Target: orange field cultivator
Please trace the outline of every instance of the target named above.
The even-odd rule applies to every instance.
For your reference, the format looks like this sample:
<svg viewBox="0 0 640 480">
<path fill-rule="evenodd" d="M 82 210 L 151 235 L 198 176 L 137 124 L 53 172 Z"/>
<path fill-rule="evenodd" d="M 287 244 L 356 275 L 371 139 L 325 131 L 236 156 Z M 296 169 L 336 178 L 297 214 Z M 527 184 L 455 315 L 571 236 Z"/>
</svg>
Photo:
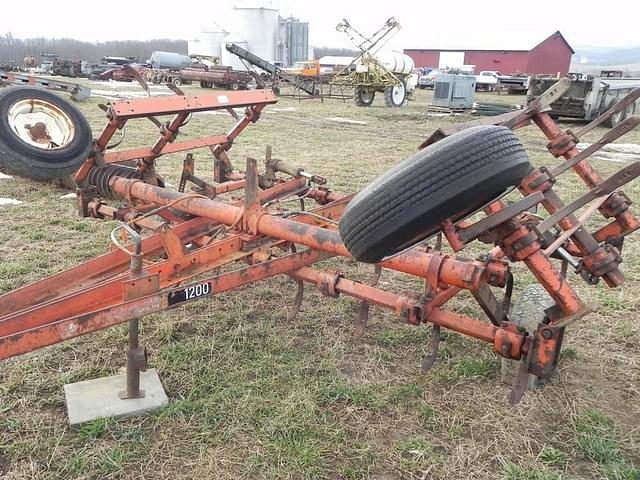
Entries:
<svg viewBox="0 0 640 480">
<path fill-rule="evenodd" d="M 566 326 L 590 312 L 565 276 L 570 265 L 589 284 L 603 280 L 610 287 L 619 287 L 625 279 L 619 269 L 623 239 L 640 225 L 629 209 L 631 200 L 617 189 L 640 174 L 640 162 L 631 163 L 603 181 L 586 160 L 593 152 L 637 126 L 640 118 L 631 116 L 582 153 L 575 150 L 579 137 L 637 100 L 640 91 L 632 93 L 600 118 L 576 132 L 562 131 L 543 110 L 567 89 L 564 79 L 523 110 L 434 132 L 416 154 L 394 167 L 357 195 L 335 193 L 325 186 L 325 179 L 272 157 L 268 148 L 263 171 L 254 159 L 247 159 L 244 174 L 234 169 L 227 153 L 242 130 L 258 120 L 262 108 L 277 101 L 271 92 L 265 90 L 113 101 L 106 109 L 108 122 L 76 175 L 79 213 L 84 217 L 115 219 L 121 222 L 111 235 L 112 252 L 0 296 L 0 358 L 7 358 L 124 322 L 130 322 L 127 397 L 139 397 L 139 370 L 145 368 L 146 356 L 137 339 L 137 320 L 141 317 L 278 275 L 288 275 L 299 283 L 290 320 L 299 308 L 305 283 L 313 285 L 329 298 L 345 294 L 363 302 L 355 334 L 364 334 L 370 304 L 394 311 L 401 321 L 414 325 L 432 325 L 433 332 L 422 367 L 428 369 L 436 358 L 442 327 L 490 343 L 497 354 L 519 364 L 510 401 L 517 402 L 530 384 L 550 378 L 556 366 Z M 347 278 L 339 272 L 315 268 L 313 264 L 333 256 L 352 256 L 361 261 L 375 264 L 376 278 L 387 269 L 421 278 L 425 286 L 418 291 L 399 294 L 382 289 L 374 282 Z M 511 294 L 514 282 L 509 264 L 523 261 L 550 298 L 549 306 L 531 328 L 511 319 Z M 214 155 L 214 182 L 195 176 L 193 155 L 187 152 L 179 190 L 168 189 L 153 171 L 160 155 L 208 147 Z M 228 133 L 177 142 L 178 133 L 193 112 L 243 107 L 245 111 Z M 114 135 L 131 119 L 147 117 L 158 126 L 159 136 L 150 147 L 113 151 L 106 148 Z M 534 123 L 548 139 L 549 152 L 563 161 L 552 167 L 533 168 L 513 130 Z M 571 169 L 587 187 L 585 194 L 565 205 L 553 188 L 557 176 Z M 446 310 L 446 303 L 462 290 L 470 291 L 488 318 L 475 318 Z M 468 259 L 441 252 L 443 239 L 458 253 L 475 240 L 490 245 L 484 254 Z M 598 211 L 608 222 L 596 231 L 588 231 L 584 222 Z M 508 205 L 500 197 L 515 189 L 523 195 Z M 121 162 L 135 160 L 137 169 L 122 170 Z M 109 196 L 124 200 L 124 206 L 108 206 Z M 183 193 L 188 182 L 194 184 L 195 192 Z M 162 115 L 174 116 L 165 123 L 155 118 Z M 541 206 L 549 216 L 534 213 Z"/>
</svg>

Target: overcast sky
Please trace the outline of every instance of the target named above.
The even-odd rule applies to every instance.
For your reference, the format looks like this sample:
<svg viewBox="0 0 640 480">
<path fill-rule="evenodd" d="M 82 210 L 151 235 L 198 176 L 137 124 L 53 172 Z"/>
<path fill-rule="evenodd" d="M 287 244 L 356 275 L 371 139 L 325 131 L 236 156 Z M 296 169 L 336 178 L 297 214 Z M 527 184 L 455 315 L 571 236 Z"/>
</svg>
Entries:
<svg viewBox="0 0 640 480">
<path fill-rule="evenodd" d="M 194 37 L 194 32 L 216 22 L 232 32 L 233 26 L 228 24 L 228 13 L 234 5 L 259 5 L 277 7 L 283 15 L 291 14 L 309 23 L 310 43 L 315 46 L 350 47 L 350 42 L 344 34 L 335 31 L 335 26 L 344 16 L 361 32 L 368 35 L 378 29 L 389 16 L 395 16 L 403 27 L 388 44 L 393 48 L 529 48 L 559 29 L 572 46 L 640 46 L 638 27 L 639 2 L 630 0 L 611 0 L 607 2 L 588 0 L 528 0 L 512 1 L 425 0 L 418 2 L 350 0 L 299 1 L 287 0 L 186 0 L 174 2 L 123 0 L 87 0 L 83 2 L 28 0 L 17 1 L 3 0 L 0 15 L 0 35 L 10 31 L 14 37 L 63 37 L 94 41 L 161 38 L 188 39 Z"/>
</svg>

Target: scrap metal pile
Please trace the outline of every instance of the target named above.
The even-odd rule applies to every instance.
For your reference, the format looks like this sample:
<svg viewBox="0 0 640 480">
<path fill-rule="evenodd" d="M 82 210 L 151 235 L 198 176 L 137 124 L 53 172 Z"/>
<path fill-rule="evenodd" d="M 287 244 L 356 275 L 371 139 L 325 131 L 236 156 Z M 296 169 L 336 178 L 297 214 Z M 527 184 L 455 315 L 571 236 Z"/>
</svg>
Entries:
<svg viewBox="0 0 640 480">
<path fill-rule="evenodd" d="M 580 154 L 575 147 L 579 138 L 640 96 L 639 89 L 597 120 L 575 132 L 563 132 L 543 110 L 567 89 L 564 79 L 523 110 L 436 131 L 414 156 L 392 169 L 356 196 L 331 191 L 323 178 L 272 157 L 268 148 L 263 170 L 249 157 L 242 173 L 234 169 L 228 153 L 239 133 L 259 119 L 262 109 L 278 100 L 270 90 L 226 92 L 215 95 L 161 97 L 110 102 L 106 111 L 108 121 L 76 175 L 79 211 L 82 217 L 117 220 L 122 223 L 111 233 L 112 251 L 77 266 L 0 296 L 0 358 L 6 359 L 130 320 L 129 391 L 135 397 L 137 370 L 145 367 L 145 355 L 137 340 L 137 318 L 280 275 L 288 275 L 299 283 L 290 321 L 300 307 L 304 283 L 317 287 L 326 297 L 350 296 L 363 302 L 356 324 L 357 336 L 365 332 L 369 304 L 388 309 L 410 325 L 431 325 L 433 332 L 422 367 L 429 368 L 435 360 L 442 327 L 490 343 L 499 356 L 520 362 L 510 401 L 518 402 L 530 383 L 530 374 L 541 380 L 550 378 L 557 364 L 565 328 L 591 311 L 568 281 L 567 266 L 573 267 L 588 284 L 603 280 L 610 287 L 619 287 L 625 279 L 619 268 L 624 236 L 638 229 L 640 223 L 630 210 L 631 200 L 617 189 L 640 174 L 640 162 L 631 163 L 604 182 L 586 160 L 591 154 L 636 126 L 640 119 L 632 116 Z M 554 302 L 532 332 L 510 320 L 513 280 L 510 265 L 517 261 L 525 264 Z M 423 279 L 424 289 L 398 294 L 379 287 L 376 281 L 354 279 L 313 265 L 332 256 L 350 257 L 376 265 L 374 280 L 391 270 Z M 192 150 L 207 147 L 213 154 L 213 183 L 195 175 L 193 154 L 187 152 L 179 190 L 163 187 L 154 170 L 162 155 Z M 176 138 L 193 112 L 241 108 L 246 112 L 227 133 L 180 141 Z M 108 151 L 109 141 L 132 119 L 147 118 L 157 125 L 160 133 L 150 147 Z M 553 167 L 533 168 L 512 130 L 535 124 L 549 140 L 548 151 L 561 162 Z M 586 184 L 587 192 L 566 206 L 554 189 L 557 176 L 571 170 Z M 448 301 L 465 289 L 471 292 L 488 318 L 475 318 L 445 309 Z M 458 253 L 475 240 L 490 245 L 484 254 L 467 260 L 441 251 L 443 239 Z M 589 232 L 584 222 L 598 211 L 607 221 L 601 228 Z M 120 176 L 122 161 L 136 160 L 135 175 Z M 508 205 L 499 198 L 515 187 L 523 197 Z M 109 196 L 124 199 L 124 206 L 109 206 Z M 486 214 L 481 220 L 469 221 L 469 215 L 479 210 Z M 549 213 L 548 218 L 531 213 L 539 206 Z M 171 121 L 161 122 L 155 116 L 172 115 Z M 184 193 L 187 184 L 194 184 L 195 192 Z M 573 213 L 589 205 L 578 219 Z"/>
</svg>

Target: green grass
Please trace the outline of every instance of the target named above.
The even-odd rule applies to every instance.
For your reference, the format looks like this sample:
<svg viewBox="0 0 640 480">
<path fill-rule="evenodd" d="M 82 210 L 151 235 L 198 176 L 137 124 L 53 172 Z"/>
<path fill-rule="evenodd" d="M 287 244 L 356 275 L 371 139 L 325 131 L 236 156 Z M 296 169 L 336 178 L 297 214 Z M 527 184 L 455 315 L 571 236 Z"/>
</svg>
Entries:
<svg viewBox="0 0 640 480">
<path fill-rule="evenodd" d="M 598 465 L 599 469 L 607 480 L 625 480 L 630 479 L 635 480 L 640 479 L 640 471 L 632 466 L 627 460 L 621 449 L 621 444 L 617 427 L 611 419 L 597 410 L 590 409 L 581 413 L 574 421 L 576 448 L 578 453 Z"/>
<path fill-rule="evenodd" d="M 588 287 L 573 275 L 570 280 L 588 304 L 601 304 L 600 310 L 568 327 L 559 373 L 545 390 L 528 393 L 518 408 L 508 406 L 509 386 L 500 383 L 497 357 L 481 342 L 444 331 L 434 368 L 424 376 L 419 369 L 432 329 L 400 325 L 394 312 L 372 307 L 368 331 L 360 342 L 351 338 L 359 303 L 347 298 L 329 299 L 308 286 L 300 315 L 291 323 L 284 318 L 295 289 L 280 277 L 143 319 L 141 336 L 170 399 L 169 407 L 142 417 L 96 421 L 76 428 L 68 428 L 62 391 L 64 383 L 115 374 L 124 364 L 126 329 L 123 325 L 3 363 L 0 372 L 0 478 L 75 479 L 186 478 L 255 479 L 414 479 L 422 478 L 538 480 L 600 479 L 637 480 L 640 454 L 638 392 L 640 366 L 637 292 L 640 287 L 640 249 L 636 234 L 624 242 L 626 285 L 618 290 Z M 420 91 L 406 109 L 386 109 L 378 99 L 370 109 L 356 109 L 351 103 L 280 100 L 278 107 L 293 107 L 295 111 L 274 113 L 271 107 L 237 139 L 229 155 L 239 167 L 247 156 L 262 159 L 266 143 L 273 146 L 274 155 L 325 177 L 334 191 L 355 191 L 410 154 L 432 129 L 470 119 L 466 117 L 431 117 L 424 114 L 431 92 Z M 78 218 L 73 201 L 58 199 L 65 191 L 52 185 L 15 178 L 0 184 L 2 195 L 24 201 L 23 206 L 0 208 L 0 292 L 5 292 L 108 251 L 113 222 Z M 195 115 L 185 132 L 188 138 L 227 131 L 234 121 L 223 116 Z M 556 163 L 545 151 L 545 141 L 534 127 L 518 131 L 536 166 Z M 150 121 L 137 121 L 127 129 L 127 147 L 150 144 L 158 135 Z M 341 271 L 349 279 L 368 281 L 373 268 L 334 258 L 321 266 Z M 422 289 L 419 281 L 384 271 L 380 287 L 401 294 Z M 177 186 L 183 156 L 172 155 L 160 158 L 157 171 L 169 182 Z M 469 295 L 459 295 L 445 306 L 460 314 L 483 315 Z M 95 98 L 79 104 L 96 133 L 105 123 Z M 564 199 L 584 193 L 582 184 L 569 175 L 556 187 Z M 210 180 L 210 154 L 197 150 L 195 172 Z M 517 292 L 534 279 L 520 263 L 514 266 Z M 335 116 L 365 120 L 365 126 L 339 125 L 323 119 Z M 480 93 L 479 100 L 521 103 L 523 98 Z M 594 167 L 609 177 L 619 165 L 594 160 Z M 636 181 L 624 189 L 637 204 L 640 189 Z M 475 244 L 464 255 L 471 258 L 487 249 Z M 640 143 L 640 133 L 634 130 L 625 141 Z M 596 129 L 585 141 L 594 141 L 605 129 Z M 201 89 L 185 87 L 188 92 L 202 94 Z"/>
</svg>

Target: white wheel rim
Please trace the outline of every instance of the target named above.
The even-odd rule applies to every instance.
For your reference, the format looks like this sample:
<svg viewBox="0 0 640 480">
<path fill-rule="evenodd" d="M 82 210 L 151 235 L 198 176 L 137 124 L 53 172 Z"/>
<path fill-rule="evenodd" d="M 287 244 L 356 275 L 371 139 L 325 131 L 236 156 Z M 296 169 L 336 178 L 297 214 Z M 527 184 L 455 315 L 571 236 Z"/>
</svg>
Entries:
<svg viewBox="0 0 640 480">
<path fill-rule="evenodd" d="M 394 105 L 399 105 L 403 103 L 405 98 L 405 87 L 403 83 L 398 84 L 400 85 L 396 85 L 392 87 L 391 96 Z"/>
<path fill-rule="evenodd" d="M 44 150 L 55 150 L 64 148 L 72 142 L 75 136 L 75 128 L 69 116 L 57 106 L 45 100 L 37 99 L 26 99 L 18 101 L 12 105 L 7 114 L 9 125 L 18 138 L 29 145 Z"/>
</svg>

